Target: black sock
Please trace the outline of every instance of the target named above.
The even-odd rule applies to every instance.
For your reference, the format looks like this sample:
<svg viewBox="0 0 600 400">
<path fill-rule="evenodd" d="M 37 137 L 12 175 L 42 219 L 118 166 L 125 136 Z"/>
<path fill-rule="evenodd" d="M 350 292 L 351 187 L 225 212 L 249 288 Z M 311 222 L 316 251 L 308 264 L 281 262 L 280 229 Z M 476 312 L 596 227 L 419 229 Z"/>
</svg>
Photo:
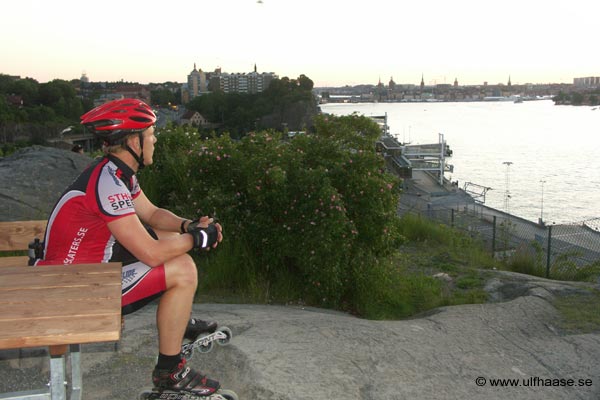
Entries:
<svg viewBox="0 0 600 400">
<path fill-rule="evenodd" d="M 161 353 L 159 353 L 158 360 L 156 367 L 158 369 L 171 370 L 175 368 L 181 361 L 181 357 L 180 354 L 174 355 L 165 355 Z"/>
</svg>

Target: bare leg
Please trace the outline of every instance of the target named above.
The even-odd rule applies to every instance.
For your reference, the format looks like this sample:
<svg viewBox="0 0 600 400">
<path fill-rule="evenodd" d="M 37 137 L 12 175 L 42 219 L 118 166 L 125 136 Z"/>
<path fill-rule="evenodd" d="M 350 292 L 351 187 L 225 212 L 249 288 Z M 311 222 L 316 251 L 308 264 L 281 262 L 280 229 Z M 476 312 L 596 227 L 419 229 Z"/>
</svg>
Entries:
<svg viewBox="0 0 600 400">
<path fill-rule="evenodd" d="M 187 324 L 189 320 L 194 297 L 197 285 L 197 272 L 195 264 L 189 255 L 185 254 L 165 263 L 165 269 L 167 290 L 161 297 L 157 313 L 157 324 L 159 335 L 159 352 L 166 355 L 175 355 L 180 353 L 183 338 Z"/>
</svg>

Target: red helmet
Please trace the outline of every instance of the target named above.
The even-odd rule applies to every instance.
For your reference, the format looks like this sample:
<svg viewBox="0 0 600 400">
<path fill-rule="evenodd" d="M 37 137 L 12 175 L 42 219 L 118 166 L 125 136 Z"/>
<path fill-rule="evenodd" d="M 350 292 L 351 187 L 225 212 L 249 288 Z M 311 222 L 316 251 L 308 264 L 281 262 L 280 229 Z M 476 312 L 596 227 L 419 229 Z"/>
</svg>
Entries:
<svg viewBox="0 0 600 400">
<path fill-rule="evenodd" d="M 156 115 L 150 107 L 142 100 L 128 98 L 124 99 L 111 101 L 95 108 L 81 116 L 81 123 L 92 131 L 97 136 L 112 144 L 132 133 L 140 132 L 156 123 Z"/>
</svg>

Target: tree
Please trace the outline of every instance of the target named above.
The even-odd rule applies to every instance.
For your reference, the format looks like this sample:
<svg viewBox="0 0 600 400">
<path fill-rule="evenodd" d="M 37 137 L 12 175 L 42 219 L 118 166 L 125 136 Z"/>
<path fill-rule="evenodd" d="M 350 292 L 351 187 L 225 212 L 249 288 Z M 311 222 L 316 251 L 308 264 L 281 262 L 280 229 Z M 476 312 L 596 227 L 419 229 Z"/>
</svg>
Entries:
<svg viewBox="0 0 600 400">
<path fill-rule="evenodd" d="M 36 80 L 29 78 L 17 80 L 11 83 L 8 89 L 8 93 L 17 95 L 21 96 L 23 100 L 25 105 L 33 105 L 37 103 L 38 99 L 38 83 Z"/>
<path fill-rule="evenodd" d="M 303 74 L 298 78 L 298 80 L 300 89 L 306 91 L 312 91 L 314 84 L 312 80 Z"/>
<path fill-rule="evenodd" d="M 0 93 L 10 94 L 9 93 L 9 89 L 10 85 L 14 82 L 14 78 L 8 75 L 4 74 L 0 74 Z"/>
<path fill-rule="evenodd" d="M 7 102 L 5 96 L 4 96 L 0 94 L 0 126 L 4 123 L 11 121 L 13 118 L 11 111 Z"/>
<path fill-rule="evenodd" d="M 577 92 L 572 94 L 572 104 L 575 105 L 580 105 L 583 103 L 584 97 L 582 93 Z"/>
<path fill-rule="evenodd" d="M 76 97 L 76 93 L 75 89 L 70 82 L 64 80 L 56 79 L 53 81 L 39 85 L 39 103 L 47 106 L 53 109 L 57 115 L 69 119 L 77 119 L 83 113 L 83 107 L 80 99 Z"/>
<path fill-rule="evenodd" d="M 157 89 L 151 91 L 150 96 L 151 94 L 151 103 L 157 105 L 165 107 L 171 105 L 178 103 L 177 99 L 175 95 L 171 90 L 167 89 Z"/>
</svg>

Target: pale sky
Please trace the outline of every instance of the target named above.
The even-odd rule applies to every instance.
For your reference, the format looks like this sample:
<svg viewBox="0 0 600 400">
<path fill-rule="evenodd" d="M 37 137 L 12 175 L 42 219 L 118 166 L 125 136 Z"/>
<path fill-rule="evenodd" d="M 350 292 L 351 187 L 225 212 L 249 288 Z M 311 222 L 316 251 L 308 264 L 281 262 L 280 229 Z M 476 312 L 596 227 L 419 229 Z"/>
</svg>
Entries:
<svg viewBox="0 0 600 400">
<path fill-rule="evenodd" d="M 91 81 L 184 82 L 195 64 L 205 72 L 221 67 L 224 72 L 251 72 L 256 64 L 259 72 L 271 72 L 292 78 L 305 74 L 319 86 L 333 86 L 387 83 L 392 76 L 396 83 L 419 84 L 423 73 L 426 84 L 452 83 L 456 77 L 460 84 L 506 83 L 510 75 L 513 84 L 534 83 L 572 83 L 573 77 L 600 76 L 599 26 L 600 2 L 596 0 L 549 1 L 545 0 L 507 0 L 501 1 L 473 0 L 284 0 L 179 0 L 157 1 L 103 0 L 4 0 L 2 4 L 2 22 L 0 26 L 0 73 L 33 78 L 43 83 L 56 78 L 68 80 L 78 78 L 85 72 Z"/>
</svg>

